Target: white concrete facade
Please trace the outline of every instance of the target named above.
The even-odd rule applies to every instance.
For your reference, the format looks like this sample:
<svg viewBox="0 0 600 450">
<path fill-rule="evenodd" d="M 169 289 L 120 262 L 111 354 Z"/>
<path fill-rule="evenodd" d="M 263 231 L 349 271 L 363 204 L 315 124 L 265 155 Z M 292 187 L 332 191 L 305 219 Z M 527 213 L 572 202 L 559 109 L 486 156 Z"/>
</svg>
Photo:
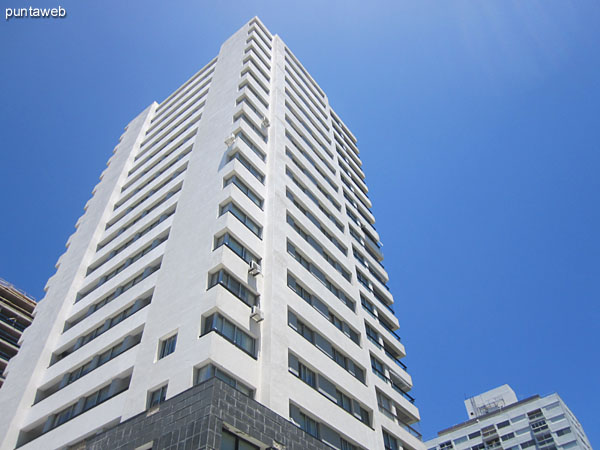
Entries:
<svg viewBox="0 0 600 450">
<path fill-rule="evenodd" d="M 426 442 L 427 450 L 474 450 L 494 449 L 514 450 L 537 449 L 544 450 L 571 449 L 592 450 L 591 445 L 580 423 L 558 395 L 552 394 L 544 397 L 534 396 L 518 401 L 514 392 L 507 384 L 464 401 L 470 420 L 439 432 L 437 437 Z"/>
<path fill-rule="evenodd" d="M 127 126 L 57 265 L 57 273 L 48 281 L 46 297 L 38 305 L 33 325 L 25 331 L 20 355 L 8 365 L 6 386 L 0 393 L 0 449 L 65 448 L 144 411 L 154 401 L 173 396 L 193 386 L 201 369 L 209 364 L 263 404 L 336 449 L 424 449 L 420 436 L 411 426 L 420 418 L 409 392 L 413 381 L 400 360 L 406 352 L 395 332 L 399 324 L 390 307 L 394 300 L 385 285 L 389 277 L 381 264 L 382 255 L 354 136 L 330 107 L 327 97 L 279 37 L 272 35 L 256 17 L 223 44 L 218 56 L 164 101 L 152 104 Z"/>
</svg>

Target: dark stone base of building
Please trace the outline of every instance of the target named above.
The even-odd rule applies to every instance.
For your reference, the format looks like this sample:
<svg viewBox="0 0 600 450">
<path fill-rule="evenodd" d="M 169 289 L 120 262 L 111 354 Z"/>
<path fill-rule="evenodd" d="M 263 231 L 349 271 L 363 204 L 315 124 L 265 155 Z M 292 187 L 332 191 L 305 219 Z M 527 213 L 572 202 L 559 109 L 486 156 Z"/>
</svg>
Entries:
<svg viewBox="0 0 600 450">
<path fill-rule="evenodd" d="M 155 450 L 159 449 L 180 450 L 220 450 L 223 430 L 227 430 L 261 449 L 310 450 L 330 450 L 330 447 L 302 430 L 286 419 L 216 378 L 212 378 L 164 402 L 157 406 L 73 447 L 79 450 Z"/>
</svg>

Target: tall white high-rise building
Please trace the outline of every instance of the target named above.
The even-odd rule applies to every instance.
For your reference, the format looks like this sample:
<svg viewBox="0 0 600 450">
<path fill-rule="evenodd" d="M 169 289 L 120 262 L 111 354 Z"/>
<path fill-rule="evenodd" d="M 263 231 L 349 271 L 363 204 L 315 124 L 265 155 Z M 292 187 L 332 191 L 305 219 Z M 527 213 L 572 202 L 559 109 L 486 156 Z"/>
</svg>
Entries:
<svg viewBox="0 0 600 450">
<path fill-rule="evenodd" d="M 423 449 L 420 435 L 411 427 L 420 417 L 409 391 L 413 383 L 402 361 L 406 351 L 399 338 L 379 242 L 355 138 L 331 107 L 325 94 L 284 43 L 254 18 L 224 43 L 216 57 L 160 104 L 153 103 L 127 126 L 57 264 L 57 273 L 47 282 L 45 298 L 36 307 L 34 324 L 25 331 L 21 353 L 8 365 L 6 385 L 0 392 L 0 440 L 2 449 L 109 448 L 165 448 L 185 442 L 186 448 L 252 448 Z M 204 436 L 193 423 L 193 397 L 206 402 L 209 383 L 214 403 Z"/>
</svg>

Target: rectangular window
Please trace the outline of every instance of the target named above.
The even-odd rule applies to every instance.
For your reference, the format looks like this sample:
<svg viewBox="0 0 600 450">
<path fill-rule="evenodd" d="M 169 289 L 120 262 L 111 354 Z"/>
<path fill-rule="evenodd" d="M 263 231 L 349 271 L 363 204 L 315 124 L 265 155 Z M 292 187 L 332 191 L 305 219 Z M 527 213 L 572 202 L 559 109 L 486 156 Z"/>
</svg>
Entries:
<svg viewBox="0 0 600 450">
<path fill-rule="evenodd" d="M 175 351 L 177 339 L 177 334 L 169 337 L 165 339 L 160 341 L 159 348 L 158 359 L 162 359 Z"/>
<path fill-rule="evenodd" d="M 262 260 L 256 256 L 245 247 L 236 239 L 228 232 L 216 238 L 215 239 L 215 244 L 214 248 L 215 250 L 224 244 L 247 263 L 250 264 L 253 262 L 255 262 L 260 265 Z"/>
<path fill-rule="evenodd" d="M 290 241 L 287 242 L 287 249 L 288 253 L 323 284 L 327 289 L 337 297 L 350 309 L 354 312 L 355 310 L 355 303 L 340 289 L 329 280 L 322 271 L 318 268 L 302 254 L 297 249 Z"/>
<path fill-rule="evenodd" d="M 307 340 L 321 350 L 330 358 L 364 384 L 365 380 L 364 370 L 351 359 L 345 356 L 328 341 L 298 318 L 292 311 L 288 311 L 288 325 Z"/>
<path fill-rule="evenodd" d="M 235 159 L 239 161 L 249 172 L 263 184 L 264 184 L 265 176 L 257 169 L 240 153 L 236 152 L 228 158 L 228 163 Z"/>
<path fill-rule="evenodd" d="M 511 432 L 511 433 L 506 434 L 502 436 L 501 435 L 501 440 L 504 441 L 511 439 L 515 437 L 515 434 Z"/>
<path fill-rule="evenodd" d="M 209 364 L 196 370 L 195 384 L 200 384 L 212 378 L 217 378 L 224 382 L 235 389 L 252 398 L 254 397 L 254 390 L 238 380 L 212 364 Z"/>
<path fill-rule="evenodd" d="M 265 162 L 266 156 L 262 150 L 252 142 L 252 140 L 246 136 L 246 135 L 242 130 L 235 135 L 236 138 L 240 138 L 259 158 Z M 249 100 L 245 99 L 245 103 L 251 107 L 255 111 L 257 115 L 261 115 L 251 104 Z M 254 124 L 249 123 L 250 127 L 255 128 Z M 264 139 L 261 131 L 259 131 L 260 137 Z"/>
<path fill-rule="evenodd" d="M 203 336 L 210 332 L 214 331 L 235 345 L 246 353 L 256 359 L 256 340 L 224 317 L 217 313 L 218 314 L 213 314 L 205 318 Z"/>
<path fill-rule="evenodd" d="M 329 212 L 327 208 L 321 204 L 321 203 L 315 195 L 299 181 L 295 175 L 286 166 L 286 173 L 291 180 L 293 181 L 297 188 L 303 192 L 319 209 L 340 231 L 344 233 L 344 226 L 337 220 L 333 214 Z"/>
<path fill-rule="evenodd" d="M 316 388 L 316 377 L 314 372 L 302 363 L 298 363 L 299 371 L 299 378 L 303 381 L 309 385 L 314 388 Z"/>
<path fill-rule="evenodd" d="M 326 229 L 319 221 L 308 209 L 298 202 L 293 194 L 288 190 L 286 190 L 286 195 L 296 207 L 338 248 L 344 255 L 347 255 L 347 248 Z"/>
<path fill-rule="evenodd" d="M 223 429 L 221 437 L 221 443 L 220 450 L 260 450 L 260 448 L 241 438 L 235 435 L 224 429 Z"/>
<path fill-rule="evenodd" d="M 55 414 L 51 421 L 51 429 L 55 428 L 107 400 L 123 392 L 129 388 L 130 377 L 122 379 L 115 379 L 109 384 L 94 392 L 86 397 L 82 397 L 76 403 L 71 405 L 65 409 Z M 111 391 L 111 386 L 118 386 L 118 388 Z M 84 407 L 79 408 L 80 403 Z"/>
<path fill-rule="evenodd" d="M 311 293 L 298 282 L 292 275 L 288 274 L 287 282 L 288 286 L 299 296 L 312 306 L 325 317 L 349 338 L 358 345 L 360 345 L 360 339 L 359 334 L 352 329 L 348 324 L 337 317 L 334 313 L 330 311 L 326 304 L 318 297 Z"/>
<path fill-rule="evenodd" d="M 153 408 L 166 400 L 167 385 L 162 386 L 162 387 L 152 391 L 148 394 L 147 409 Z"/>
<path fill-rule="evenodd" d="M 262 233 L 262 227 L 257 224 L 245 213 L 237 206 L 233 202 L 229 202 L 221 207 L 219 217 L 228 212 L 234 216 L 241 222 L 257 236 L 261 239 Z"/>
<path fill-rule="evenodd" d="M 371 327 L 367 324 L 365 322 L 366 333 L 368 338 L 373 344 L 379 348 L 383 348 L 380 342 L 380 337 L 378 333 Z"/>
<path fill-rule="evenodd" d="M 257 305 L 259 296 L 253 292 L 247 287 L 222 268 L 221 270 L 209 276 L 209 283 L 208 290 L 217 285 L 222 286 L 247 305 L 251 307 Z"/>
<path fill-rule="evenodd" d="M 233 184 L 237 187 L 254 203 L 260 208 L 262 209 L 263 205 L 263 199 L 256 194 L 236 175 L 233 175 L 228 178 L 224 180 L 224 187 L 229 186 L 227 185 Z"/>
<path fill-rule="evenodd" d="M 508 420 L 501 422 L 497 424 L 498 429 L 503 428 L 509 426 L 510 423 L 509 420 Z"/>
<path fill-rule="evenodd" d="M 82 336 L 70 347 L 59 354 L 54 354 L 52 358 L 51 364 L 53 364 L 79 349 L 104 333 L 119 323 L 137 312 L 141 309 L 148 305 L 151 301 L 152 296 L 141 299 L 138 299 L 130 306 L 116 315 L 108 319 L 101 325 L 90 332 Z M 82 320 L 90 314 L 89 312 L 92 307 L 88 310 L 88 314 L 80 319 L 78 320 Z"/>
<path fill-rule="evenodd" d="M 379 409 L 387 416 L 393 420 L 397 419 L 393 411 L 392 405 L 392 401 L 388 397 L 381 393 L 382 392 L 377 391 L 377 398 Z"/>
<path fill-rule="evenodd" d="M 288 224 L 309 244 L 333 267 L 348 281 L 351 281 L 351 275 L 334 257 L 330 255 L 316 239 L 302 228 L 289 213 L 287 219 Z"/>
<path fill-rule="evenodd" d="M 301 412 L 300 411 L 300 415 L 301 421 L 300 428 L 315 438 L 320 439 L 320 431 L 319 426 L 320 424 L 313 419 Z"/>
</svg>

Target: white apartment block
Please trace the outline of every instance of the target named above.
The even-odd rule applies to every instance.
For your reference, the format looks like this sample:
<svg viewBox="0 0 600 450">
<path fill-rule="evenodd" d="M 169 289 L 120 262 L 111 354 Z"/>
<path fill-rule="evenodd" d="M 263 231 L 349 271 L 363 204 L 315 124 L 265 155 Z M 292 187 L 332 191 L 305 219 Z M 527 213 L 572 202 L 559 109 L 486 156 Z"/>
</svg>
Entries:
<svg viewBox="0 0 600 450">
<path fill-rule="evenodd" d="M 152 409 L 215 376 L 319 440 L 320 444 L 337 449 L 425 449 L 414 427 L 420 415 L 409 392 L 413 384 L 404 364 L 405 349 L 396 332 L 399 323 L 392 310 L 393 298 L 386 285 L 388 280 L 355 137 L 330 106 L 326 95 L 279 37 L 271 34 L 256 17 L 225 42 L 217 56 L 160 104 L 154 103 L 128 124 L 56 266 L 56 274 L 47 281 L 45 298 L 36 306 L 34 324 L 24 332 L 22 350 L 8 366 L 6 384 L 0 392 L 0 449 L 64 449 L 82 442 Z M 239 438 L 235 423 L 227 423 L 219 448 L 284 448 L 277 443 L 261 442 L 245 433 L 242 444 L 228 444 Z"/>
<path fill-rule="evenodd" d="M 592 450 L 591 445 L 580 423 L 562 400 L 556 393 L 543 397 L 537 395 L 518 401 L 514 392 L 507 384 L 464 401 L 470 420 L 439 432 L 437 437 L 425 443 L 429 450 L 482 450 L 486 449 L 523 450 L 542 450 L 573 449 Z"/>
</svg>

